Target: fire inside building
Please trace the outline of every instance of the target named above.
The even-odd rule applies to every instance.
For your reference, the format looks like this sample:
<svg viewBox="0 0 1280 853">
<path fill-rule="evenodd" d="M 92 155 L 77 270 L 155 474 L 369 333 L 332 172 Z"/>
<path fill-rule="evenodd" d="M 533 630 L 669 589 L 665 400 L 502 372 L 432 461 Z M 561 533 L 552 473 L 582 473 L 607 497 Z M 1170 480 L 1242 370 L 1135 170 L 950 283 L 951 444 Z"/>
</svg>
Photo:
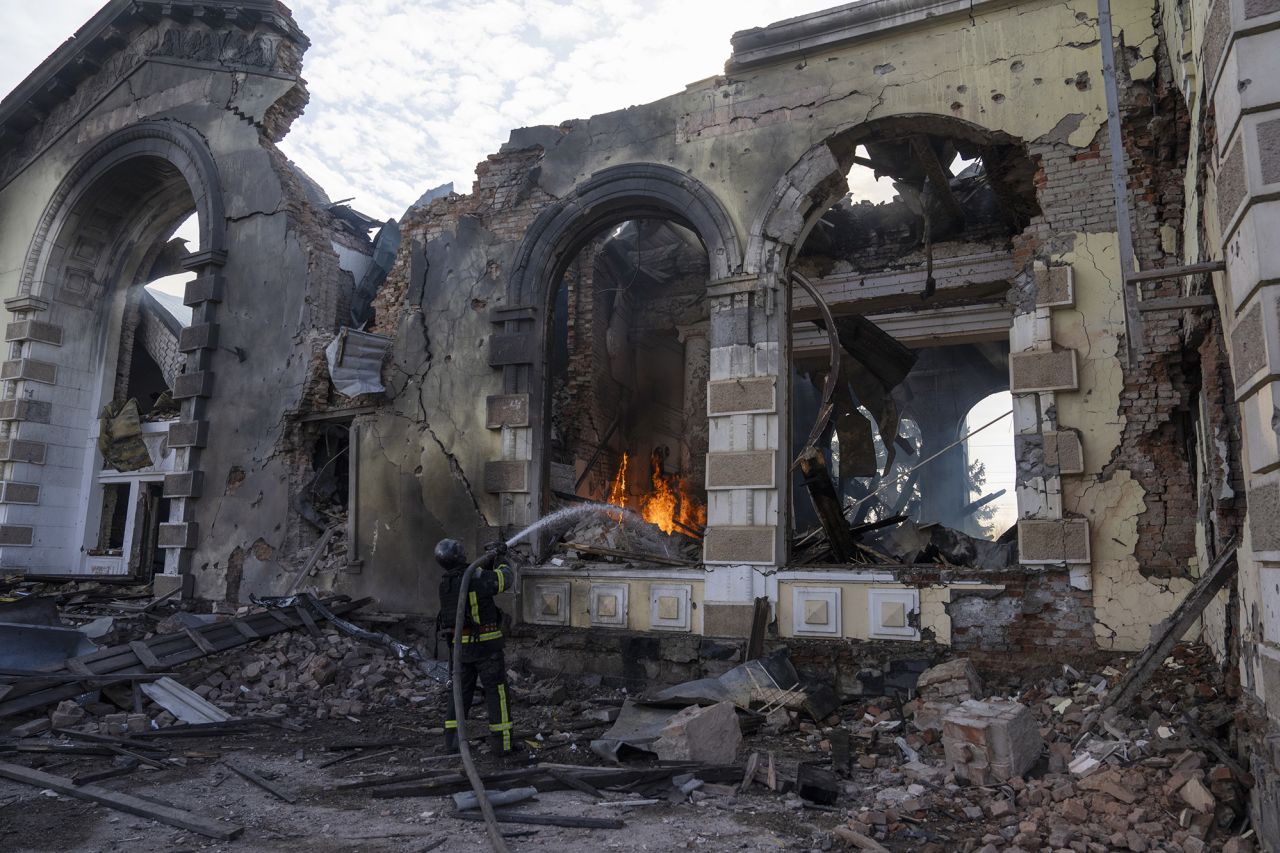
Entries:
<svg viewBox="0 0 1280 853">
<path fill-rule="evenodd" d="M 430 189 L 398 219 L 379 221 L 330 196 L 276 147 L 306 108 L 305 33 L 275 0 L 111 0 L 0 102 L 0 285 L 8 350 L 0 369 L 0 722 L 0 809 L 29 811 L 0 829 L 5 849 L 104 849 L 137 832 L 106 822 L 115 808 L 158 822 L 145 845 L 175 850 L 196 835 L 279 848 L 234 800 L 208 798 L 219 763 L 171 748 L 176 730 L 231 752 L 236 737 L 261 739 L 259 761 L 225 758 L 244 794 L 292 802 L 299 834 L 314 833 L 334 783 L 354 796 L 476 798 L 430 811 L 404 806 L 414 832 L 379 835 L 394 812 L 368 807 L 349 838 L 394 838 L 385 849 L 472 849 L 524 820 L 564 845 L 605 843 L 596 831 L 635 825 L 609 845 L 965 850 L 1280 850 L 1280 7 L 1275 0 L 866 0 L 737 32 L 722 72 L 656 102 L 551 126 L 519 128 L 477 167 L 470 193 Z M 449 648 L 461 623 L 505 642 L 505 663 L 479 676 L 495 731 L 530 762 L 476 776 L 462 719 L 464 768 L 412 773 L 445 730 Z M 447 537 L 481 565 L 467 582 L 494 585 L 495 619 L 446 595 L 432 548 Z M 325 751 L 370 757 L 383 742 L 400 772 L 335 780 Z M 543 792 L 540 815 L 490 806 Z M 788 825 L 747 820 L 757 811 L 787 811 Z M 869 183 L 892 189 L 884 202 L 858 197 Z"/>
</svg>

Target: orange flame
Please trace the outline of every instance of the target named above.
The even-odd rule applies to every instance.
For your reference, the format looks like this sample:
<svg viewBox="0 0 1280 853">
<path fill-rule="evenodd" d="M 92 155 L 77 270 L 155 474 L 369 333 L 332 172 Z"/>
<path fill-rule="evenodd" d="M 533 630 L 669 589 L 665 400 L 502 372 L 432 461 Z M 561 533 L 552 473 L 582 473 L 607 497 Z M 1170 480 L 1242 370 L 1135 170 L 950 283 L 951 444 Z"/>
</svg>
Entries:
<svg viewBox="0 0 1280 853">
<path fill-rule="evenodd" d="M 656 526 L 669 535 L 678 529 L 687 534 L 696 534 L 706 525 L 707 507 L 691 493 L 684 478 L 677 475 L 665 475 L 662 470 L 663 462 L 661 451 L 655 450 L 650 459 L 651 475 L 651 491 L 640 500 L 639 513 L 644 520 Z M 627 500 L 626 478 L 628 466 L 628 456 L 625 452 L 609 491 L 608 504 L 626 508 Z"/>
<path fill-rule="evenodd" d="M 626 490 L 626 478 L 628 463 L 628 454 L 624 452 L 619 468 L 611 485 L 607 501 L 609 504 L 625 508 L 627 495 Z"/>
</svg>

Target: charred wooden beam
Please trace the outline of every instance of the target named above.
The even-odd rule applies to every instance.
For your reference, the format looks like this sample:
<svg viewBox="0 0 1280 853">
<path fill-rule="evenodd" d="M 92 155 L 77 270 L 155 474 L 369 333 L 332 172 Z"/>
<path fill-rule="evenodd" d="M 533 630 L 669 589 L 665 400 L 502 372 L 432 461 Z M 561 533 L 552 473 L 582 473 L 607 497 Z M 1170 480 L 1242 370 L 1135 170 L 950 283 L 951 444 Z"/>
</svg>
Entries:
<svg viewBox="0 0 1280 853">
<path fill-rule="evenodd" d="M 910 139 L 911 149 L 926 174 L 932 197 L 937 199 L 952 217 L 963 223 L 966 218 L 964 209 L 952 192 L 950 185 L 951 175 L 939 160 L 936 153 L 926 137 L 916 135 Z"/>
<path fill-rule="evenodd" d="M 840 563 L 849 562 L 855 551 L 855 541 L 848 522 L 845 517 L 823 454 L 814 447 L 808 447 L 799 457 L 799 465 L 804 477 L 804 482 L 835 559 Z"/>
</svg>

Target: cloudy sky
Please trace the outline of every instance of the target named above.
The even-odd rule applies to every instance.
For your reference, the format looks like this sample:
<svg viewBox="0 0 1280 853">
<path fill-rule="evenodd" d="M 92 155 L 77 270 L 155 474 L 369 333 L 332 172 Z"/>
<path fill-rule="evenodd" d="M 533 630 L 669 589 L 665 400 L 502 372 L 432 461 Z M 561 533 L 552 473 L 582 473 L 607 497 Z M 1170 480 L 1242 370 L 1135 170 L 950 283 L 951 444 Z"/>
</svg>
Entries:
<svg viewBox="0 0 1280 853">
<path fill-rule="evenodd" d="M 476 164 L 503 143 L 512 127 L 556 123 L 652 101 L 722 71 L 732 32 L 838 4 L 836 0 L 293 0 L 290 7 L 313 42 L 303 64 L 312 99 L 282 147 L 336 199 L 355 197 L 356 206 L 378 217 L 398 216 L 427 189 L 452 180 L 458 192 L 469 192 Z M 8 91 L 101 6 L 97 0 L 56 0 L 42 4 L 0 0 L 6 26 L 0 34 L 0 91 Z"/>
</svg>

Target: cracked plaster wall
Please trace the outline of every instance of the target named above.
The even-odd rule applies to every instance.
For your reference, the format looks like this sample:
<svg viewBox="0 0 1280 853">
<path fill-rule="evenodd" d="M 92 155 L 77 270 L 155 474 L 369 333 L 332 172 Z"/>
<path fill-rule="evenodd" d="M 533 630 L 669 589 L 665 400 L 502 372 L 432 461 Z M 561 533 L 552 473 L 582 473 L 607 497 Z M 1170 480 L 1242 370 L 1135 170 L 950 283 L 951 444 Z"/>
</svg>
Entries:
<svg viewBox="0 0 1280 853">
<path fill-rule="evenodd" d="M 1085 2 L 1032 2 L 959 20 L 942 21 L 823 51 L 810 57 L 711 78 L 657 102 L 548 128 L 517 130 L 503 151 L 482 163 L 472 195 L 442 199 L 405 217 L 401 255 L 379 298 L 376 330 L 396 334 L 395 413 L 380 414 L 367 424 L 370 455 L 360 473 L 362 509 L 360 552 L 367 559 L 364 574 L 346 580 L 355 591 L 383 590 L 414 597 L 412 609 L 434 609 L 434 583 L 420 578 L 434 539 L 447 533 L 474 545 L 504 515 L 495 497 L 477 490 L 485 462 L 499 457 L 499 434 L 484 428 L 484 395 L 501 392 L 499 373 L 486 365 L 485 341 L 494 330 L 486 312 L 503 304 L 508 263 L 536 212 L 602 168 L 629 162 L 659 162 L 686 171 L 707 186 L 724 204 L 744 244 L 761 206 L 768 203 L 778 181 L 813 145 L 877 117 L 931 113 L 962 119 L 1012 137 L 1081 151 L 1096 143 L 1106 120 L 1093 4 Z M 1114 7 L 1115 26 L 1130 47 L 1129 72 L 1137 80 L 1155 75 L 1155 33 L 1151 3 L 1121 2 Z M 1104 387 L 1086 399 L 1080 422 L 1062 422 L 1088 431 L 1094 459 L 1107 459 L 1118 437 L 1115 399 L 1107 410 L 1097 401 L 1113 387 L 1108 377 Z M 414 235 L 431 243 L 425 331 L 406 306 L 408 249 Z M 1100 343 L 1087 371 L 1104 375 L 1114 361 L 1114 340 Z M 458 240 L 460 222 L 474 217 L 475 236 L 469 243 Z M 1095 280 L 1100 300 L 1114 297 L 1115 284 Z M 1104 251 L 1087 240 L 1083 251 Z M 1098 307 L 1100 316 L 1119 308 Z"/>
<path fill-rule="evenodd" d="M 356 499 L 360 502 L 359 556 L 370 569 L 343 579 L 343 590 L 403 603 L 402 607 L 432 614 L 438 607 L 439 570 L 430 554 L 436 542 L 445 536 L 461 539 L 472 554 L 488 540 L 498 514 L 497 498 L 483 490 L 484 463 L 498 455 L 496 435 L 485 428 L 486 396 L 501 393 L 501 376 L 488 365 L 488 306 L 501 300 L 506 284 L 500 275 L 516 246 L 509 240 L 502 241 L 475 216 L 427 215 L 422 211 L 405 216 L 401 260 L 388 287 L 402 290 L 407 284 L 407 264 L 414 237 L 425 237 L 429 269 L 421 308 L 379 300 L 378 328 L 395 323 L 395 344 L 387 375 L 390 409 L 360 420 L 360 463 Z"/>
</svg>

